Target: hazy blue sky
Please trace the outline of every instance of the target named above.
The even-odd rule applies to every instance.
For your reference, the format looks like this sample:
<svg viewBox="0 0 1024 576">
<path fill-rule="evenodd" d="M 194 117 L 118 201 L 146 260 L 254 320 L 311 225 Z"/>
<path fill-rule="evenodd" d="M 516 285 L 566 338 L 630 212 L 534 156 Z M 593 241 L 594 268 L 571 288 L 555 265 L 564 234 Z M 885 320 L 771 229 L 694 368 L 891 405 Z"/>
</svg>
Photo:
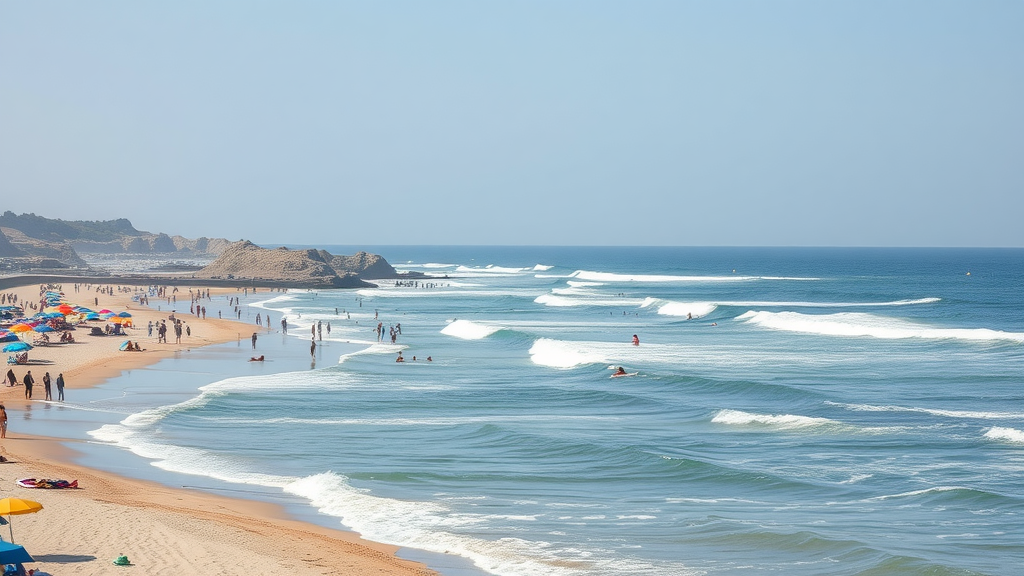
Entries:
<svg viewBox="0 0 1024 576">
<path fill-rule="evenodd" d="M 1024 1 L 570 1 L 248 2 L 0 2 L 0 209 L 71 219 L 129 218 L 143 230 L 302 244 L 526 244 L 1024 246 Z"/>
</svg>

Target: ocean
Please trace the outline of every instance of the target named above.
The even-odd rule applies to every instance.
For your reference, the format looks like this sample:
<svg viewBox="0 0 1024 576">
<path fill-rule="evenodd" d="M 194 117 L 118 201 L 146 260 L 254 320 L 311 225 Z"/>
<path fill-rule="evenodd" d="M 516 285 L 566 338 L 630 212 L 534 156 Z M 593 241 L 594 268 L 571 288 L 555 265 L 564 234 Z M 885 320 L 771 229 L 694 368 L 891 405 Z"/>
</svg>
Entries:
<svg viewBox="0 0 1024 576">
<path fill-rule="evenodd" d="M 258 348 L 269 360 L 257 366 L 243 361 L 252 351 L 246 332 L 234 343 L 195 350 L 70 397 L 66 406 L 35 407 L 17 429 L 44 434 L 49 427 L 87 439 L 82 463 L 166 482 L 284 503 L 295 516 L 403 547 L 403 555 L 425 561 L 445 574 L 540 575 L 1016 575 L 1024 564 L 1024 249 L 409 247 L 371 247 L 399 269 L 424 273 L 429 277 L 362 290 L 260 291 L 243 296 L 244 320 L 268 313 L 277 333 L 261 333 Z M 308 353 L 312 325 L 325 326 L 315 359 Z M 353 253 L 357 247 L 329 246 L 331 253 Z M 288 318 L 288 335 L 280 334 L 280 317 Z M 631 377 L 611 378 L 620 365 Z M 464 560 L 447 564 L 437 552 Z M 394 344 L 388 329 L 401 324 Z"/>
</svg>

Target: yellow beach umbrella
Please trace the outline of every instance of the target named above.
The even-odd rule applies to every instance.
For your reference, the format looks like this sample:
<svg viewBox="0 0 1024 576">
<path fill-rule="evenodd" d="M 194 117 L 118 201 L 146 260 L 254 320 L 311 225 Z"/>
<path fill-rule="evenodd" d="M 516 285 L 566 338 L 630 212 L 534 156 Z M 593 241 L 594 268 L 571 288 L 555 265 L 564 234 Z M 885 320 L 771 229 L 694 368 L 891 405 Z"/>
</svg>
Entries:
<svg viewBox="0 0 1024 576">
<path fill-rule="evenodd" d="M 0 515 L 16 515 L 34 513 L 42 509 L 42 504 L 34 501 L 17 498 L 4 498 L 0 500 Z"/>
<path fill-rule="evenodd" d="M 0 500 L 0 515 L 5 515 L 9 516 L 34 513 L 43 509 L 42 504 L 34 501 L 17 498 L 4 498 Z M 9 520 L 9 524 L 11 539 L 13 543 L 13 524 Z"/>
</svg>

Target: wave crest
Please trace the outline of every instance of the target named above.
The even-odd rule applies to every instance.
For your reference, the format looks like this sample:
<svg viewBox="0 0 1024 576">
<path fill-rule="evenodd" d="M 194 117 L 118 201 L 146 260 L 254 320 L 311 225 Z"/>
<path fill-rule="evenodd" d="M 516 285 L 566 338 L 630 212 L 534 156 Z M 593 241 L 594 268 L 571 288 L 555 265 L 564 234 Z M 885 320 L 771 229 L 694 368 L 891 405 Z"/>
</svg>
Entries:
<svg viewBox="0 0 1024 576">
<path fill-rule="evenodd" d="M 1006 427 L 993 427 L 984 434 L 985 437 L 991 439 L 1024 444 L 1024 431 Z"/>
<path fill-rule="evenodd" d="M 751 413 L 735 410 L 725 409 L 718 412 L 710 422 L 728 425 L 758 425 L 786 429 L 792 429 L 839 425 L 840 423 L 831 419 L 787 414 L 779 415 L 771 415 Z"/>
<path fill-rule="evenodd" d="M 557 368 L 569 368 L 589 364 L 610 362 L 606 357 L 598 351 L 589 351 L 582 349 L 578 344 L 544 338 L 535 341 L 531 347 L 529 353 L 533 362 L 540 365 Z"/>
<path fill-rule="evenodd" d="M 500 330 L 501 326 L 496 326 L 477 323 L 467 320 L 455 320 L 442 329 L 440 333 L 450 336 L 467 340 L 479 340 L 491 335 Z"/>
<path fill-rule="evenodd" d="M 736 319 L 769 329 L 834 336 L 868 336 L 883 339 L 925 338 L 930 339 L 955 339 L 979 341 L 992 340 L 1006 340 L 1024 343 L 1024 333 L 1007 332 L 981 328 L 964 329 L 960 328 L 938 328 L 895 318 L 880 316 L 872 314 L 847 312 L 823 315 L 814 315 L 792 312 L 747 311 Z"/>
</svg>

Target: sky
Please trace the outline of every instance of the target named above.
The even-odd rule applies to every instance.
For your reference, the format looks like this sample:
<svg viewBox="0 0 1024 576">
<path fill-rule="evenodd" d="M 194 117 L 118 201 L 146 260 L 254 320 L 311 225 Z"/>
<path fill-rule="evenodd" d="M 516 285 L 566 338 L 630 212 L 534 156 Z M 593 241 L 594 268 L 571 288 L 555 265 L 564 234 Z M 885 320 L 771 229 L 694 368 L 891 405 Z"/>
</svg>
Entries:
<svg viewBox="0 0 1024 576">
<path fill-rule="evenodd" d="M 998 1 L 598 1 L 186 1 L 0 2 L 0 209 L 66 219 L 103 220 L 124 217 L 141 230 L 282 244 L 341 245 L 999 246 L 1024 248 L 1024 1 Z"/>
</svg>

